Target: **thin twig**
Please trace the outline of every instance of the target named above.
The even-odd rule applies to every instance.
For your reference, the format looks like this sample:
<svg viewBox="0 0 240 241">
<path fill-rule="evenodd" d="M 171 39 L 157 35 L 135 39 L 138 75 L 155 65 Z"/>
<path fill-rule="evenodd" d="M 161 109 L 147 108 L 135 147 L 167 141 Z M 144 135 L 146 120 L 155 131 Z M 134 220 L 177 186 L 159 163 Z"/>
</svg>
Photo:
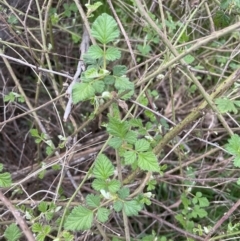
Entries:
<svg viewBox="0 0 240 241">
<path fill-rule="evenodd" d="M 16 209 L 9 200 L 5 197 L 1 191 L 0 192 L 0 198 L 1 200 L 8 209 L 12 213 L 16 220 L 19 225 L 20 226 L 28 241 L 35 241 L 35 239 L 27 224 L 23 218 L 18 210 L 16 210 Z"/>
</svg>

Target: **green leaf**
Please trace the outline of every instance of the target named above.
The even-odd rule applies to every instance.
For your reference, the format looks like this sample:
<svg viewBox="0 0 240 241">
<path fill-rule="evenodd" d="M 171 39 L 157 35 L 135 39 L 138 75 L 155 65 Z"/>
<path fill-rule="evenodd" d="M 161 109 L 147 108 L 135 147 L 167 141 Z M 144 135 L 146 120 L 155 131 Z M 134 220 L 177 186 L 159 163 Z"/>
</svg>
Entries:
<svg viewBox="0 0 240 241">
<path fill-rule="evenodd" d="M 98 17 L 94 22 L 92 26 L 91 32 L 92 36 L 102 43 L 102 44 L 106 44 L 114 40 L 119 36 L 119 32 L 118 27 L 116 22 L 112 17 L 105 13 L 104 13 Z"/>
<path fill-rule="evenodd" d="M 199 205 L 195 205 L 193 208 L 192 215 L 192 217 L 197 218 L 198 215 L 200 218 L 206 217 L 208 215 L 206 211 L 204 209 L 200 208 L 200 206 Z"/>
<path fill-rule="evenodd" d="M 117 49 L 113 47 L 109 47 L 106 52 L 105 54 L 105 58 L 110 61 L 113 61 L 121 58 L 121 52 Z"/>
<path fill-rule="evenodd" d="M 66 231 L 63 231 L 62 234 L 63 240 L 66 241 L 73 241 L 74 239 L 74 235 L 73 235 Z"/>
<path fill-rule="evenodd" d="M 52 153 L 53 154 L 54 149 L 52 147 L 48 146 L 46 148 L 46 153 L 49 157 Z"/>
<path fill-rule="evenodd" d="M 92 13 L 98 9 L 102 4 L 102 3 L 98 1 L 99 2 L 97 2 L 93 4 L 85 4 L 85 5 L 87 9 L 87 18 L 91 17 L 92 16 L 94 15 Z"/>
<path fill-rule="evenodd" d="M 197 192 L 195 196 L 192 200 L 192 202 L 195 206 L 198 202 L 200 207 L 205 207 L 209 206 L 209 202 L 207 198 L 206 197 L 202 197 L 202 193 L 201 192 Z"/>
<path fill-rule="evenodd" d="M 114 167 L 112 163 L 105 155 L 101 154 L 102 155 L 99 155 L 95 163 L 93 170 L 93 174 L 95 177 L 96 178 L 105 180 L 109 178 L 110 176 L 114 174 Z"/>
<path fill-rule="evenodd" d="M 230 25 L 232 19 L 231 19 L 230 15 L 228 15 L 225 11 L 219 10 L 219 12 L 218 10 L 214 16 L 213 20 L 215 25 L 218 27 L 225 27 L 229 26 L 229 23 Z"/>
<path fill-rule="evenodd" d="M 130 165 L 134 163 L 136 160 L 137 156 L 135 151 L 127 151 L 125 152 L 124 153 L 124 160 L 126 165 Z"/>
<path fill-rule="evenodd" d="M 218 98 L 215 100 L 215 104 L 216 103 L 218 108 L 221 113 L 234 112 L 232 113 L 237 114 L 238 111 L 236 107 L 235 108 L 235 104 L 234 101 L 231 100 L 225 97 L 223 98 Z"/>
<path fill-rule="evenodd" d="M 89 79 L 93 79 L 99 77 L 98 70 L 97 69 L 93 67 L 89 67 L 84 73 L 85 77 Z"/>
<path fill-rule="evenodd" d="M 234 135 L 233 134 L 229 140 L 228 138 L 228 144 L 226 145 L 226 149 L 230 154 L 235 155 L 240 155 L 240 139 L 239 135 L 235 134 Z"/>
<path fill-rule="evenodd" d="M 86 54 L 91 58 L 94 59 L 98 59 L 103 57 L 104 55 L 104 51 L 97 45 L 94 45 L 90 46 Z"/>
<path fill-rule="evenodd" d="M 138 134 L 136 131 L 128 131 L 124 139 L 130 144 L 132 144 L 136 143 Z"/>
<path fill-rule="evenodd" d="M 200 197 L 198 201 L 200 206 L 201 207 L 208 207 L 209 206 L 209 202 L 207 198 L 205 197 L 201 197 L 201 199 Z"/>
<path fill-rule="evenodd" d="M 102 93 L 104 91 L 105 87 L 105 85 L 103 81 L 97 80 L 95 81 L 94 81 L 92 85 L 95 90 L 95 92 L 100 93 Z"/>
<path fill-rule="evenodd" d="M 118 193 L 120 198 L 122 199 L 126 199 L 130 194 L 130 189 L 128 187 L 124 187 L 122 188 L 118 191 Z"/>
<path fill-rule="evenodd" d="M 3 187 L 10 187 L 12 183 L 11 177 L 10 173 L 6 172 L 4 173 L 0 173 L 0 188 Z"/>
<path fill-rule="evenodd" d="M 126 74 L 127 70 L 127 67 L 124 65 L 117 65 L 113 67 L 113 75 L 119 77 L 120 77 Z"/>
<path fill-rule="evenodd" d="M 39 137 L 39 134 L 37 129 L 31 129 L 30 132 L 31 136 L 35 137 Z"/>
<path fill-rule="evenodd" d="M 43 225 L 39 223 L 34 223 L 32 226 L 32 231 L 39 234 L 36 236 L 36 240 L 39 241 L 44 241 L 46 237 L 51 231 L 51 227 L 48 225 Z"/>
<path fill-rule="evenodd" d="M 194 62 L 195 58 L 191 55 L 187 55 L 183 58 L 187 65 L 188 64 L 192 64 Z"/>
<path fill-rule="evenodd" d="M 48 209 L 48 204 L 46 202 L 42 201 L 40 204 L 39 202 L 38 209 L 40 212 L 46 212 Z"/>
<path fill-rule="evenodd" d="M 92 86 L 91 83 L 75 83 L 73 87 L 72 97 L 73 99 L 73 103 L 75 104 L 79 102 L 90 98 L 94 96 L 95 92 L 95 90 Z"/>
<path fill-rule="evenodd" d="M 121 121 L 115 118 L 111 117 L 109 117 L 109 123 L 107 127 L 107 131 L 110 132 L 108 133 L 116 137 L 119 137 L 124 138 L 127 133 L 129 129 L 129 123 L 125 121 L 121 122 Z"/>
<path fill-rule="evenodd" d="M 103 80 L 106 85 L 110 85 L 114 84 L 115 79 L 114 76 L 110 75 L 106 75 L 108 76 L 105 76 Z"/>
<path fill-rule="evenodd" d="M 9 241 L 15 241 L 19 240 L 19 239 L 21 236 L 21 232 L 17 225 L 13 223 L 14 224 L 12 224 L 9 226 L 7 228 L 4 233 L 4 237 Z"/>
<path fill-rule="evenodd" d="M 90 207 L 96 208 L 100 206 L 100 196 L 98 195 L 90 194 L 86 196 L 86 204 Z"/>
<path fill-rule="evenodd" d="M 155 180 L 150 180 L 149 182 L 148 180 L 147 187 L 147 191 L 150 191 L 155 189 L 156 187 L 157 181 Z"/>
<path fill-rule="evenodd" d="M 138 43 L 137 48 L 142 55 L 148 55 L 151 50 L 151 47 L 148 45 L 139 45 Z"/>
<path fill-rule="evenodd" d="M 159 171 L 159 167 L 157 159 L 155 155 L 151 152 L 145 152 L 141 153 L 138 153 L 138 165 L 142 170 L 151 171 L 157 171 L 155 172 Z"/>
<path fill-rule="evenodd" d="M 108 219 L 108 218 L 111 212 L 106 208 L 101 207 L 101 208 L 98 209 L 97 213 L 97 217 L 98 221 L 103 223 L 109 220 Z"/>
<path fill-rule="evenodd" d="M 108 143 L 108 145 L 114 148 L 114 149 L 118 149 L 122 144 L 123 141 L 122 140 L 120 137 L 115 137 L 111 138 L 111 139 Z"/>
<path fill-rule="evenodd" d="M 73 209 L 70 214 L 66 219 L 65 223 L 64 224 L 64 228 L 68 230 L 77 231 L 84 230 L 88 230 L 91 228 L 93 220 L 93 211 L 90 210 L 82 206 L 78 206 Z"/>
<path fill-rule="evenodd" d="M 125 201 L 123 204 L 123 208 L 127 216 L 134 216 L 138 215 L 138 212 L 142 210 L 142 206 L 135 200 L 131 200 L 129 201 Z"/>
<path fill-rule="evenodd" d="M 126 77 L 117 77 L 115 80 L 115 88 L 118 90 L 132 90 L 134 88 L 134 84 L 128 80 L 130 79 Z"/>
<path fill-rule="evenodd" d="M 139 152 L 142 151 L 147 151 L 149 149 L 150 145 L 150 143 L 144 139 L 142 139 L 138 140 L 135 144 L 135 150 Z"/>
<path fill-rule="evenodd" d="M 240 167 L 240 155 L 238 155 L 236 156 L 235 157 L 233 160 L 233 163 L 235 167 Z"/>
<path fill-rule="evenodd" d="M 108 184 L 108 188 L 109 192 L 114 193 L 115 193 L 120 190 L 121 185 L 120 181 L 114 179 L 114 180 L 109 181 Z"/>
<path fill-rule="evenodd" d="M 113 203 L 113 207 L 116 212 L 120 212 L 122 210 L 123 206 L 123 202 L 119 200 L 117 200 L 117 201 Z"/>
<path fill-rule="evenodd" d="M 94 179 L 93 183 L 92 181 L 92 187 L 97 191 L 101 191 L 99 190 L 105 189 L 103 190 L 107 189 L 107 185 L 105 180 L 99 179 Z"/>
<path fill-rule="evenodd" d="M 4 102 L 13 102 L 15 100 L 15 96 L 13 92 L 8 93 L 10 94 L 4 96 Z"/>
</svg>

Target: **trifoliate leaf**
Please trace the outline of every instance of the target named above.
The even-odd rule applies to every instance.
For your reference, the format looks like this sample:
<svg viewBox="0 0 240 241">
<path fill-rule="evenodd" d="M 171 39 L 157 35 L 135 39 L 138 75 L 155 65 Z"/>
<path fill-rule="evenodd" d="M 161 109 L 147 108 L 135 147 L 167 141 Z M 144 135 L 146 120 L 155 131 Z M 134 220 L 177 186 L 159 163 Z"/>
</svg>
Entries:
<svg viewBox="0 0 240 241">
<path fill-rule="evenodd" d="M 97 213 L 97 217 L 98 221 L 103 223 L 107 221 L 110 214 L 111 213 L 110 210 L 109 210 L 106 208 L 101 207 L 101 208 L 98 209 Z"/>
<path fill-rule="evenodd" d="M 93 170 L 93 174 L 96 178 L 105 180 L 109 178 L 114 172 L 114 167 L 110 160 L 104 155 L 102 154 L 100 155 L 99 155 L 95 163 Z"/>
<path fill-rule="evenodd" d="M 121 55 L 121 53 L 118 49 L 113 47 L 109 47 L 106 52 L 105 54 L 105 58 L 110 61 L 113 61 L 117 59 L 120 59 Z"/>
<path fill-rule="evenodd" d="M 94 96 L 95 92 L 95 90 L 92 86 L 91 83 L 76 83 L 75 85 L 74 83 L 72 95 L 73 103 L 75 104 L 81 101 L 83 101 L 90 98 Z"/>
<path fill-rule="evenodd" d="M 136 152 L 132 151 L 128 151 L 124 152 L 124 160 L 126 165 L 130 165 L 134 163 L 135 162 L 137 157 Z"/>
<path fill-rule="evenodd" d="M 157 171 L 155 172 L 159 171 L 159 167 L 157 159 L 155 155 L 151 152 L 140 152 L 142 153 L 138 153 L 138 165 L 142 170 L 151 171 Z"/>
<path fill-rule="evenodd" d="M 130 191 L 128 187 L 125 187 L 121 188 L 118 192 L 118 194 L 121 199 L 125 199 L 130 195 Z"/>
<path fill-rule="evenodd" d="M 92 194 L 90 194 L 86 196 L 86 204 L 90 207 L 96 208 L 100 206 L 100 196 Z"/>
<path fill-rule="evenodd" d="M 114 202 L 113 207 L 116 212 L 120 212 L 122 210 L 123 206 L 123 202 L 118 200 L 119 201 Z"/>
<path fill-rule="evenodd" d="M 139 152 L 142 151 L 147 151 L 149 149 L 150 145 L 150 143 L 144 139 L 142 139 L 138 140 L 135 144 L 135 150 Z"/>
<path fill-rule="evenodd" d="M 104 53 L 102 49 L 97 45 L 93 45 L 91 46 L 90 46 L 86 54 L 88 54 L 86 55 L 90 57 L 88 58 L 94 59 L 98 59 L 103 57 Z"/>
<path fill-rule="evenodd" d="M 119 120 L 115 118 L 111 117 L 109 119 L 109 123 L 107 127 L 107 131 L 110 132 L 108 133 L 116 137 L 119 137 L 124 138 L 127 133 L 129 129 L 129 125 L 128 122 L 124 121 L 122 122 Z"/>
<path fill-rule="evenodd" d="M 134 88 L 134 84 L 128 80 L 130 79 L 126 77 L 117 77 L 115 80 L 115 88 L 118 90 L 132 90 Z"/>
<path fill-rule="evenodd" d="M 109 15 L 105 13 L 104 13 L 98 17 L 94 22 L 92 26 L 91 35 L 103 44 L 106 44 L 114 40 L 119 36 L 119 32 L 117 24 L 115 20 Z"/>
<path fill-rule="evenodd" d="M 105 180 L 99 179 L 95 179 L 92 183 L 93 190 L 94 189 L 97 191 L 99 191 L 103 189 L 103 190 L 107 189 L 107 185 Z"/>
<path fill-rule="evenodd" d="M 77 206 L 79 207 L 75 207 L 67 218 L 64 224 L 64 228 L 68 230 L 77 231 L 84 230 L 88 230 L 91 228 L 93 220 L 93 211 L 86 208 L 82 206 Z"/>
<path fill-rule="evenodd" d="M 123 208 L 127 216 L 134 216 L 138 215 L 138 212 L 142 210 L 142 206 L 135 200 L 131 200 L 129 201 L 124 201 L 123 206 Z"/>
<path fill-rule="evenodd" d="M 122 140 L 120 137 L 115 137 L 111 138 L 111 139 L 108 143 L 108 145 L 114 148 L 114 149 L 118 149 L 122 144 L 123 141 Z"/>
<path fill-rule="evenodd" d="M 19 239 L 21 236 L 21 232 L 17 225 L 13 223 L 14 224 L 9 225 L 5 231 L 4 234 L 4 238 L 5 236 L 6 240 L 11 241 L 15 241 L 19 240 Z"/>
<path fill-rule="evenodd" d="M 7 187 L 11 186 L 12 182 L 10 173 L 6 172 L 4 173 L 0 173 L 0 188 L 3 187 Z"/>
<path fill-rule="evenodd" d="M 119 77 L 120 77 L 126 74 L 127 70 L 127 67 L 124 65 L 117 65 L 113 67 L 113 75 Z"/>
<path fill-rule="evenodd" d="M 114 179 L 114 180 L 109 181 L 108 184 L 108 189 L 111 193 L 115 193 L 120 189 L 121 185 L 120 181 Z"/>
</svg>

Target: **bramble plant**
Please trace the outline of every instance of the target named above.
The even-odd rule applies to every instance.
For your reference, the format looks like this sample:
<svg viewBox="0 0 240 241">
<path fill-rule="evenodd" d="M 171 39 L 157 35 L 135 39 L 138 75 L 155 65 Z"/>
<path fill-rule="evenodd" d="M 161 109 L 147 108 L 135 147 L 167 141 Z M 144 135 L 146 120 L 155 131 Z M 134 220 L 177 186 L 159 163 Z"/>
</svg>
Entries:
<svg viewBox="0 0 240 241">
<path fill-rule="evenodd" d="M 239 89 L 240 70 L 239 47 L 240 32 L 239 27 L 240 0 L 200 1 L 153 1 L 127 0 L 105 1 L 91 0 L 85 1 L 85 6 L 78 1 L 40 1 L 6 0 L 0 1 L 1 25 L 5 27 L 0 30 L 0 77 L 2 100 L 0 127 L 1 158 L 0 169 L 0 201 L 1 205 L 0 238 L 7 241 L 32 240 L 72 241 L 77 240 L 131 241 L 216 240 L 239 239 L 240 225 L 237 219 L 240 203 L 238 170 L 240 166 Z"/>
<path fill-rule="evenodd" d="M 121 120 L 118 105 L 114 104 L 110 107 L 113 113 L 108 115 L 109 121 L 106 125 L 110 137 L 108 145 L 114 148 L 120 157 L 120 169 L 113 165 L 112 161 L 107 158 L 104 154 L 100 154 L 95 161 L 92 172 L 93 181 L 92 188 L 98 193 L 95 195 L 91 194 L 87 195 L 85 205 L 80 205 L 74 208 L 67 217 L 64 226 L 65 229 L 74 231 L 90 229 L 93 224 L 95 219 L 99 222 L 103 223 L 107 221 L 113 210 L 117 212 L 124 212 L 126 216 L 133 216 L 138 214 L 145 204 L 149 205 L 151 203 L 149 199 L 150 195 L 141 194 L 131 198 L 130 189 L 123 185 L 123 181 L 115 178 L 117 177 L 116 172 L 121 172 L 124 166 L 129 166 L 133 170 L 139 168 L 144 171 L 150 171 L 161 172 L 155 154 L 153 153 L 151 143 L 145 138 L 139 138 L 139 133 L 147 135 L 147 132 L 140 119 Z M 127 70 L 126 66 L 116 65 L 113 68 L 112 73 L 107 68 L 109 61 L 113 61 L 120 58 L 121 54 L 117 48 L 106 45 L 115 40 L 119 35 L 117 24 L 113 18 L 106 14 L 101 14 L 92 25 L 91 34 L 102 44 L 102 48 L 98 45 L 92 45 L 89 49 L 85 56 L 85 61 L 89 65 L 87 69 L 81 76 L 81 83 L 74 84 L 73 91 L 73 102 L 76 103 L 83 101 L 89 100 L 97 106 L 96 101 L 102 103 L 105 97 L 113 98 L 112 90 L 119 94 L 128 89 L 131 92 L 122 97 L 124 101 L 132 95 L 134 88 L 133 84 L 125 74 Z M 109 208 L 112 204 L 113 209 Z M 100 96 L 95 95 L 100 93 Z"/>
</svg>

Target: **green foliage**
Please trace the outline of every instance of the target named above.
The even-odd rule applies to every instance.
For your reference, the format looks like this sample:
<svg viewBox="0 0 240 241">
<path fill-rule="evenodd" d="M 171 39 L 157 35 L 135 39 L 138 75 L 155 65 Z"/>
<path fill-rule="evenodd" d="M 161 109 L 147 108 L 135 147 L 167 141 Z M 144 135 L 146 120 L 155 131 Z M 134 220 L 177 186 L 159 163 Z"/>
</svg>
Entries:
<svg viewBox="0 0 240 241">
<path fill-rule="evenodd" d="M 0 173 L 0 188 L 3 187 L 10 187 L 12 183 L 12 181 L 11 176 L 9 172 L 3 172 L 5 173 Z M 3 164 L 0 163 L 0 172 L 2 172 L 3 168 Z"/>
<path fill-rule="evenodd" d="M 18 101 L 16 102 L 24 103 L 25 101 L 22 95 L 19 94 L 15 92 L 10 92 L 10 93 L 4 96 L 4 102 L 11 102 Z"/>
<path fill-rule="evenodd" d="M 43 133 L 39 134 L 37 129 L 32 129 L 31 128 L 30 133 L 33 136 L 31 137 L 35 137 L 35 143 L 39 144 L 39 143 L 43 142 L 47 145 L 46 149 L 46 153 L 47 155 L 51 155 L 53 152 L 55 148 L 53 143 L 46 134 Z"/>
<path fill-rule="evenodd" d="M 194 228 L 194 219 L 201 219 L 208 216 L 208 212 L 204 209 L 210 205 L 208 199 L 205 197 L 203 197 L 201 192 L 197 192 L 193 198 L 189 198 L 186 194 L 182 194 L 181 196 L 181 200 L 184 208 L 182 209 L 181 213 L 178 213 L 175 217 L 187 231 L 192 232 Z M 201 229 L 201 224 L 200 227 Z"/>
<path fill-rule="evenodd" d="M 39 223 L 34 223 L 32 226 L 32 231 L 35 233 L 37 233 L 36 240 L 39 241 L 44 241 L 49 234 L 50 234 L 51 230 L 51 226 L 49 225 L 43 225 Z"/>
<path fill-rule="evenodd" d="M 12 224 L 8 226 L 4 233 L 4 237 L 5 237 L 7 241 L 15 241 L 19 240 L 19 239 L 21 236 L 21 232 L 19 228 L 16 224 Z"/>
<path fill-rule="evenodd" d="M 87 9 L 87 17 L 89 18 L 94 16 L 92 13 L 98 9 L 102 4 L 102 2 L 98 2 L 100 1 L 96 2 L 93 4 L 88 4 L 90 3 L 86 4 L 85 5 Z"/>
<path fill-rule="evenodd" d="M 121 52 L 117 48 L 112 46 L 108 47 L 106 45 L 115 40 L 119 36 L 119 32 L 116 21 L 110 16 L 105 13 L 96 19 L 92 25 L 91 33 L 103 46 L 98 45 L 94 45 L 90 46 L 84 58 L 85 62 L 90 64 L 85 72 L 81 76 L 81 83 L 76 83 L 73 87 L 72 93 L 73 103 L 77 103 L 81 101 L 90 100 L 96 100 L 96 96 L 97 93 L 103 94 L 106 90 L 109 94 L 110 91 L 116 90 L 120 93 L 125 90 L 134 90 L 134 85 L 129 80 L 129 79 L 125 74 L 127 70 L 126 66 L 116 65 L 113 68 L 113 75 L 106 69 L 109 61 L 115 61 L 121 57 Z M 94 103 L 102 102 L 98 100 Z M 98 104 L 94 105 L 98 107 Z M 112 95 L 107 95 L 110 97 Z M 101 99 L 104 101 L 104 98 Z"/>
<path fill-rule="evenodd" d="M 226 149 L 230 154 L 234 156 L 234 158 L 233 163 L 235 167 L 240 167 L 240 139 L 239 135 L 235 134 L 234 135 L 233 134 L 229 140 L 228 139 L 228 144 L 226 145 Z"/>
<path fill-rule="evenodd" d="M 230 100 L 229 98 L 225 97 L 223 98 L 218 98 L 215 100 L 215 104 L 216 103 L 218 108 L 221 113 L 234 112 L 232 113 L 237 114 L 238 112 L 237 106 L 238 107 L 240 107 L 240 101 L 234 100 Z"/>
<path fill-rule="evenodd" d="M 67 218 L 65 224 L 64 223 L 64 228 L 68 230 L 78 231 L 83 230 L 87 230 L 91 228 L 93 220 L 93 211 L 82 206 L 78 206 L 73 209 L 70 214 Z"/>
</svg>

